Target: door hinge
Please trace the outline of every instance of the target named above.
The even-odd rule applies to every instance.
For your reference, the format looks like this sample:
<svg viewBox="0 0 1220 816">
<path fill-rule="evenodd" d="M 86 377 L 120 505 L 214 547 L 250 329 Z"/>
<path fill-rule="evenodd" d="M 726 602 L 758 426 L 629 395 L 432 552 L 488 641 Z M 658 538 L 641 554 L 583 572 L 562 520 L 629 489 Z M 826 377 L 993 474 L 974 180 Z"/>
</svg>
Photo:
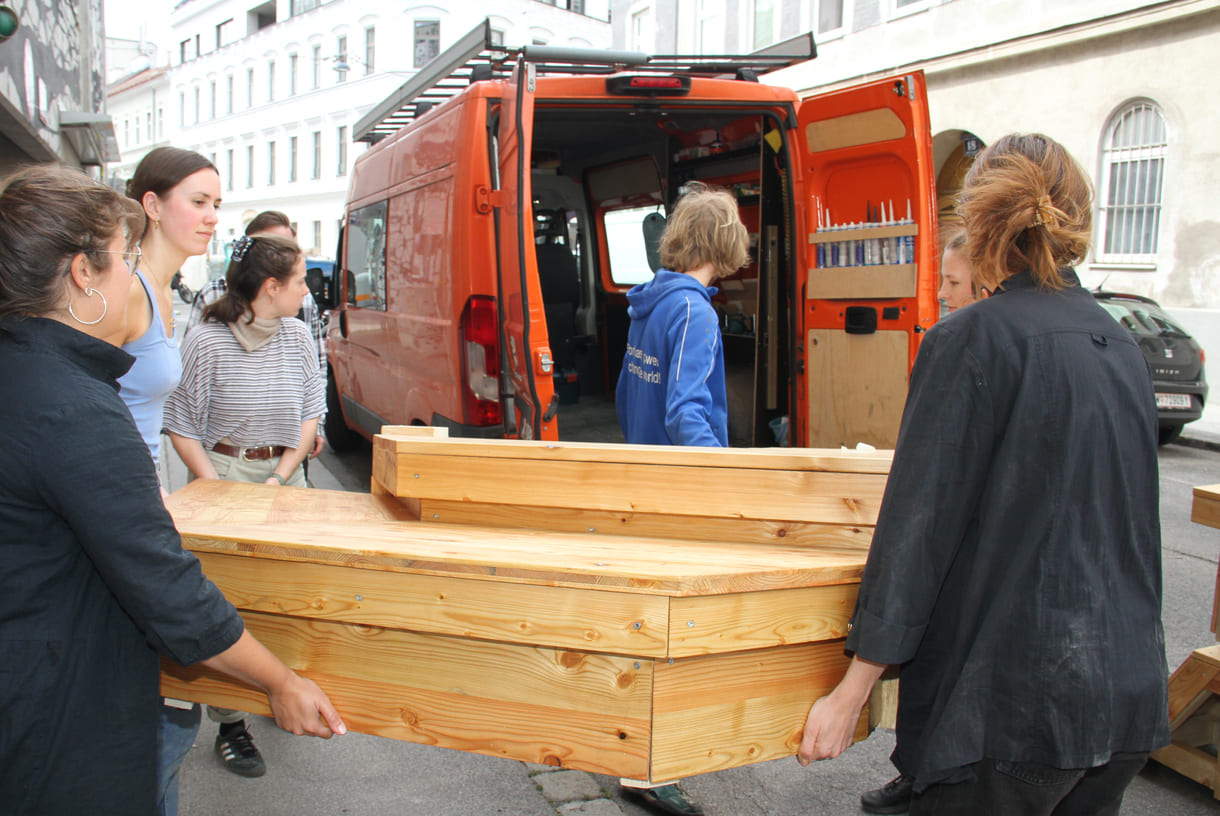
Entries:
<svg viewBox="0 0 1220 816">
<path fill-rule="evenodd" d="M 493 208 L 497 208 L 501 207 L 501 191 L 492 189 L 485 185 L 480 185 L 476 187 L 475 196 L 475 203 L 476 211 L 480 214 L 487 214 L 491 212 Z"/>
</svg>

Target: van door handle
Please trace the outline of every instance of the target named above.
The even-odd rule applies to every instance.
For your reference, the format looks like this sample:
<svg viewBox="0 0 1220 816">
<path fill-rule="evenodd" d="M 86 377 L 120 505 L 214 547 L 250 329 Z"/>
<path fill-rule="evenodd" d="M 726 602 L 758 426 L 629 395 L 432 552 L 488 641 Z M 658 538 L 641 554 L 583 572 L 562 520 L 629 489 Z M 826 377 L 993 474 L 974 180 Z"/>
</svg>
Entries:
<svg viewBox="0 0 1220 816">
<path fill-rule="evenodd" d="M 554 394 L 551 399 L 547 409 L 542 418 L 542 422 L 549 422 L 554 418 L 557 412 L 559 404 L 559 398 L 558 394 Z"/>
<path fill-rule="evenodd" d="M 348 335 L 347 314 L 346 308 L 339 311 L 339 327 L 341 336 L 346 339 Z"/>
</svg>

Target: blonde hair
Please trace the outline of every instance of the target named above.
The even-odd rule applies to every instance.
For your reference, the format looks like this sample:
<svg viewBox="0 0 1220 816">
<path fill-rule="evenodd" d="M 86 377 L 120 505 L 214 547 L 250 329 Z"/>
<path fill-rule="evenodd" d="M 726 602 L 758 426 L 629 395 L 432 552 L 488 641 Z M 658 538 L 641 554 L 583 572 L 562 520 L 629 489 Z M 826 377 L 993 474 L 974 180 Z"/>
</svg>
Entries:
<svg viewBox="0 0 1220 816">
<path fill-rule="evenodd" d="M 695 183 L 692 189 L 680 198 L 668 220 L 659 244 L 660 257 L 663 266 L 674 271 L 684 272 L 708 263 L 713 265 L 716 279 L 730 275 L 749 263 L 749 234 L 741 221 L 736 201 L 730 193 Z"/>
<path fill-rule="evenodd" d="M 1059 270 L 1079 264 L 1087 254 L 1091 236 L 1092 186 L 1084 170 L 1061 145 L 1043 134 L 1010 134 L 999 139 L 980 154 L 966 176 L 957 210 L 966 231 L 965 252 L 972 268 L 976 284 L 991 291 L 1012 275 L 1028 270 L 1039 287 L 1058 291 L 1068 284 Z"/>
</svg>

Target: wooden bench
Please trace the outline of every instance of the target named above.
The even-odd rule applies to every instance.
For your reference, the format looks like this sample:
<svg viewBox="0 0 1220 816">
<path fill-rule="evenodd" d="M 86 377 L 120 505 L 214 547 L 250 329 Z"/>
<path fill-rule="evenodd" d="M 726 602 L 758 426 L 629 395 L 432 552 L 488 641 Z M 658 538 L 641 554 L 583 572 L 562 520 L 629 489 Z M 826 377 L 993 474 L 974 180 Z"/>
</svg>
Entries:
<svg viewBox="0 0 1220 816">
<path fill-rule="evenodd" d="M 1220 645 L 1213 645 L 1195 650 L 1172 675 L 1169 682 L 1169 716 L 1172 741 L 1170 745 L 1153 753 L 1152 758 L 1194 780 L 1211 788 L 1215 797 L 1220 799 L 1220 759 L 1216 756 L 1220 745 Z M 1192 521 L 1220 529 L 1220 484 L 1197 487 L 1193 490 Z M 1216 591 L 1213 602 L 1211 631 L 1216 635 L 1220 627 L 1220 570 L 1218 570 Z"/>
<path fill-rule="evenodd" d="M 657 783 L 794 754 L 809 703 L 835 686 L 849 663 L 843 644 L 890 462 L 890 454 L 792 449 L 709 449 L 508 441 L 449 440 L 429 429 L 387 428 L 375 441 L 370 495 L 213 481 L 193 482 L 167 500 L 186 545 L 242 614 L 250 630 L 289 665 L 322 685 L 355 731 Z M 267 714 L 261 694 L 199 667 L 186 669 L 163 661 L 165 695 Z M 858 740 L 870 730 L 866 711 L 855 732 Z"/>
</svg>

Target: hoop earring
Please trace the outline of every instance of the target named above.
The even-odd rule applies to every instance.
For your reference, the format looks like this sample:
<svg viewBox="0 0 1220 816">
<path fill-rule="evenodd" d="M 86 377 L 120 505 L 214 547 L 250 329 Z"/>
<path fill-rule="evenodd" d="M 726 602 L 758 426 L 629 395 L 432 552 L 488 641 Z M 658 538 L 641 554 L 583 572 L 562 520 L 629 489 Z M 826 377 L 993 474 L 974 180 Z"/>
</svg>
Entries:
<svg viewBox="0 0 1220 816">
<path fill-rule="evenodd" d="M 108 309 L 108 304 L 104 295 L 100 290 L 95 290 L 87 286 L 84 291 L 86 297 L 90 297 L 95 293 L 102 299 L 103 305 L 103 312 L 95 321 L 84 321 L 75 315 L 71 299 L 69 299 L 68 310 L 72 318 L 83 325 L 95 325 L 101 322 L 106 316 Z"/>
</svg>

